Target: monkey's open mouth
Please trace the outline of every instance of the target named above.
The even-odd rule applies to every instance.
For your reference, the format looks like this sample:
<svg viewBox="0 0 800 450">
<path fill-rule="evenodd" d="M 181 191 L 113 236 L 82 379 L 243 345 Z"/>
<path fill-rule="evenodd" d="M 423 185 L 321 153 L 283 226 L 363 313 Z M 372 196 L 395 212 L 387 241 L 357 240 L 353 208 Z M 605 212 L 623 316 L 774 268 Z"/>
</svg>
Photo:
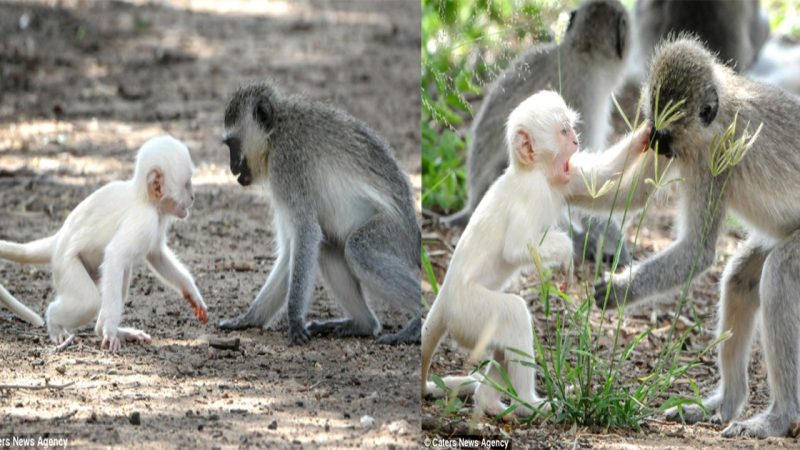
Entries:
<svg viewBox="0 0 800 450">
<path fill-rule="evenodd" d="M 566 176 L 569 176 L 570 171 L 570 167 L 569 160 L 567 160 L 564 162 L 563 171 Z"/>
</svg>

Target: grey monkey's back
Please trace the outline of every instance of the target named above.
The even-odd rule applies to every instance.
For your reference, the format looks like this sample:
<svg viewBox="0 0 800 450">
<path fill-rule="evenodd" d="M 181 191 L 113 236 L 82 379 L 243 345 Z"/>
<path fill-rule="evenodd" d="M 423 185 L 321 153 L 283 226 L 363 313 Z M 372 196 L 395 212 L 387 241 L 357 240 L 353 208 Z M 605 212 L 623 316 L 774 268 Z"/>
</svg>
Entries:
<svg viewBox="0 0 800 450">
<path fill-rule="evenodd" d="M 303 192 L 317 192 L 325 187 L 319 181 L 340 174 L 352 174 L 353 179 L 337 180 L 343 183 L 362 183 L 373 188 L 390 201 L 401 219 L 399 223 L 392 223 L 393 232 L 399 233 L 408 248 L 409 239 L 419 241 L 420 232 L 417 224 L 411 185 L 388 144 L 361 120 L 340 109 L 326 103 L 306 99 L 300 96 L 293 95 L 283 99 L 281 107 L 275 113 L 275 129 L 270 133 L 269 178 L 284 178 L 285 183 L 274 183 L 274 186 L 300 186 Z M 414 251 L 418 261 L 419 245 L 415 245 Z M 299 167 L 298 171 L 285 169 L 288 167 Z"/>
</svg>

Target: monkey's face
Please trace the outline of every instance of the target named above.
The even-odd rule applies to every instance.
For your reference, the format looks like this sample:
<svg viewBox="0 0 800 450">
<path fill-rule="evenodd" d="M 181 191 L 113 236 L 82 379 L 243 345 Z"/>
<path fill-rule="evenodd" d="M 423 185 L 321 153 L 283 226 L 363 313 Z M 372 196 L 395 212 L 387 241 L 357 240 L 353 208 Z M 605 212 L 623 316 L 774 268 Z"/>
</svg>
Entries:
<svg viewBox="0 0 800 450">
<path fill-rule="evenodd" d="M 543 163 L 546 164 L 549 182 L 554 185 L 562 185 L 566 184 L 570 181 L 571 175 L 569 160 L 578 150 L 579 144 L 577 136 L 573 129 L 567 121 L 555 131 L 554 147 L 557 151 L 545 155 Z"/>
<path fill-rule="evenodd" d="M 234 176 L 237 176 L 237 182 L 243 186 L 249 186 L 252 182 L 252 175 L 243 150 L 241 139 L 235 135 L 228 135 L 227 133 L 222 142 L 229 147 L 230 169 Z"/>
<path fill-rule="evenodd" d="M 711 68 L 693 66 L 687 67 L 679 65 L 663 66 L 654 66 L 659 72 L 652 75 L 650 83 L 646 113 L 653 126 L 650 145 L 660 154 L 667 157 L 686 158 L 698 153 L 716 132 L 715 120 L 719 105 L 719 98 Z"/>
<path fill-rule="evenodd" d="M 575 48 L 582 52 L 592 55 L 601 60 L 612 58 L 616 60 L 624 60 L 629 52 L 630 45 L 628 39 L 630 28 L 627 11 L 618 0 L 591 0 L 586 2 L 579 8 L 571 12 L 565 39 L 570 41 Z"/>
<path fill-rule="evenodd" d="M 239 184 L 247 187 L 257 179 L 266 177 L 270 148 L 270 136 L 275 129 L 276 117 L 274 106 L 277 98 L 277 94 L 274 89 L 267 85 L 255 85 L 237 90 L 229 102 L 225 114 L 225 132 L 222 142 L 228 146 L 231 172 L 236 176 Z"/>
</svg>

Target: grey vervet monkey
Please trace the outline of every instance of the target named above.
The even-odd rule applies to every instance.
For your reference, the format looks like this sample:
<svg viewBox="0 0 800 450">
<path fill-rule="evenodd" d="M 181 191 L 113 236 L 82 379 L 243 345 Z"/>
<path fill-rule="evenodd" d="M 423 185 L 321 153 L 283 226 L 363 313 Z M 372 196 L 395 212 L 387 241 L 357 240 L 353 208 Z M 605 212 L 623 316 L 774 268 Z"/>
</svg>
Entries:
<svg viewBox="0 0 800 450">
<path fill-rule="evenodd" d="M 696 1 L 674 0 L 638 0 L 633 11 L 635 35 L 633 64 L 637 64 L 634 70 L 639 80 L 646 76 L 647 65 L 651 60 L 653 50 L 659 41 L 671 34 L 690 32 L 694 34 L 713 52 L 717 52 L 719 60 L 733 68 L 738 72 L 743 72 L 754 64 L 760 50 L 769 37 L 769 23 L 765 12 L 761 9 L 759 0 L 702 0 Z"/>
<path fill-rule="evenodd" d="M 665 43 L 657 49 L 645 93 L 645 114 L 653 120 L 656 97 L 661 109 L 684 100 L 681 110 L 684 115 L 673 123 L 652 133 L 661 157 L 674 158 L 674 167 L 684 180 L 678 185 L 681 193 L 679 239 L 668 248 L 632 268 L 630 273 L 618 274 L 594 286 L 597 304 L 604 304 L 607 292 L 609 306 L 621 302 L 627 289 L 627 305 L 636 304 L 659 293 L 671 291 L 707 269 L 715 260 L 715 245 L 727 212 L 737 215 L 749 230 L 749 237 L 726 266 L 721 282 L 721 297 L 718 333 L 731 332 L 731 338 L 721 343 L 718 357 L 721 379 L 718 391 L 702 401 L 713 421 L 723 423 L 736 418 L 743 409 L 748 393 L 747 370 L 752 336 L 760 308 L 761 332 L 772 400 L 767 410 L 746 421 L 732 423 L 722 433 L 727 437 L 741 435 L 762 437 L 785 435 L 800 413 L 798 382 L 800 374 L 800 282 L 796 274 L 800 271 L 800 155 L 798 148 L 800 101 L 779 89 L 748 80 L 721 63 L 696 39 L 682 37 Z M 747 130 L 751 136 L 762 122 L 763 128 L 750 149 L 739 163 L 714 176 L 707 159 L 712 143 L 736 119 L 737 139 Z M 696 422 L 705 418 L 702 409 L 696 406 L 683 407 L 686 422 Z M 633 206 L 641 206 L 645 199 L 637 197 Z M 671 410 L 667 417 L 678 418 L 677 410 Z"/>
<path fill-rule="evenodd" d="M 463 227 L 489 187 L 503 172 L 509 164 L 503 140 L 505 123 L 511 111 L 520 103 L 534 93 L 544 89 L 559 91 L 567 104 L 578 112 L 582 120 L 576 126 L 582 149 L 598 152 L 604 150 L 610 129 L 611 94 L 620 83 L 629 51 L 629 38 L 630 30 L 627 10 L 616 0 L 588 0 L 571 13 L 566 33 L 560 46 L 553 43 L 540 45 L 520 55 L 495 82 L 483 102 L 472 127 L 472 138 L 468 152 L 468 205 L 462 210 L 442 220 L 446 225 Z M 611 259 L 622 234 L 613 222 L 608 231 L 602 251 L 604 259 Z M 597 219 L 591 224 L 592 236 L 588 249 L 590 260 L 595 258 L 594 252 L 601 239 L 607 219 Z M 578 231 L 573 238 L 577 255 L 583 254 L 584 235 Z M 623 248 L 619 264 L 626 265 L 629 260 L 627 249 Z"/>
<path fill-rule="evenodd" d="M 224 330 L 266 326 L 287 303 L 291 344 L 304 344 L 314 335 L 356 336 L 378 336 L 382 326 L 366 300 L 384 299 L 414 315 L 411 320 L 400 332 L 382 337 L 378 342 L 390 344 L 418 343 L 420 338 L 420 262 L 421 234 L 416 218 L 410 183 L 394 158 L 390 147 L 361 121 L 333 107 L 282 92 L 270 84 L 257 84 L 238 89 L 228 103 L 225 113 L 224 143 L 229 147 L 231 170 L 243 187 L 259 181 L 265 185 L 272 201 L 277 242 L 277 260 L 266 282 L 247 312 L 237 318 L 219 323 Z M 330 292 L 346 312 L 348 318 L 305 323 L 306 310 L 312 295 L 318 266 Z"/>
</svg>

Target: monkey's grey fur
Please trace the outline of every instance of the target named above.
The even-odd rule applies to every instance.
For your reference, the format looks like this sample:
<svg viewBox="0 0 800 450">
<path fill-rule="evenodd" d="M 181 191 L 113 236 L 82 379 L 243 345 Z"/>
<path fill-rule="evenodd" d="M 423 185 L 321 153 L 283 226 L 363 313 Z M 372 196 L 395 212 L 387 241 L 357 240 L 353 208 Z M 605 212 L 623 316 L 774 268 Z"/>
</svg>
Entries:
<svg viewBox="0 0 800 450">
<path fill-rule="evenodd" d="M 239 89 L 229 102 L 225 114 L 225 142 L 230 148 L 231 169 L 243 186 L 259 180 L 264 181 L 272 201 L 278 249 L 276 262 L 266 282 L 247 313 L 235 319 L 220 322 L 220 327 L 226 329 L 266 326 L 288 302 L 289 337 L 293 344 L 305 344 L 312 335 L 332 334 L 338 336 L 376 336 L 382 327 L 366 300 L 384 299 L 413 314 L 411 321 L 398 333 L 382 337 L 379 341 L 386 344 L 418 343 L 420 339 L 420 262 L 421 234 L 416 218 L 410 185 L 387 144 L 362 122 L 331 106 L 284 94 L 269 84 L 260 84 Z M 347 313 L 348 318 L 305 324 L 305 314 L 312 294 L 318 264 L 329 291 Z"/>
<path fill-rule="evenodd" d="M 566 103 L 580 114 L 581 120 L 576 128 L 581 140 L 581 148 L 593 151 L 604 151 L 610 128 L 611 94 L 621 81 L 629 48 L 630 29 L 627 10 L 616 0 L 589 0 L 572 13 L 566 33 L 559 47 L 554 43 L 540 45 L 520 55 L 495 82 L 484 100 L 474 121 L 468 155 L 468 204 L 463 210 L 442 220 L 447 225 L 463 227 L 489 187 L 503 172 L 508 164 L 505 142 L 505 123 L 513 108 L 534 93 L 544 89 L 559 91 Z M 619 227 L 612 223 L 606 239 L 604 253 L 612 255 L 620 238 Z M 596 247 L 595 239 L 599 239 L 607 220 L 597 220 L 591 225 L 593 242 L 587 247 L 591 253 Z M 583 251 L 584 240 L 582 235 L 573 238 L 579 255 Z M 630 258 L 624 248 L 620 261 L 624 265 Z"/>
<path fill-rule="evenodd" d="M 690 32 L 696 35 L 711 50 L 718 53 L 719 59 L 741 73 L 754 64 L 760 50 L 769 37 L 769 25 L 767 17 L 760 7 L 760 0 L 701 0 L 697 1 L 675 0 L 638 0 L 634 8 L 634 26 L 637 39 L 635 46 L 638 50 L 634 62 L 645 63 L 650 61 L 653 50 L 658 42 L 669 35 Z"/>
<path fill-rule="evenodd" d="M 601 305 L 609 289 L 611 306 L 621 299 L 628 288 L 627 306 L 657 294 L 675 289 L 709 267 L 715 259 L 715 246 L 726 211 L 736 214 L 749 229 L 750 235 L 726 267 L 722 278 L 718 333 L 730 330 L 733 336 L 720 344 L 719 361 L 721 380 L 718 391 L 703 402 L 715 422 L 727 422 L 737 417 L 745 404 L 748 390 L 747 373 L 751 339 L 760 308 L 763 343 L 772 401 L 768 410 L 746 421 L 733 423 L 722 432 L 724 436 L 744 435 L 761 437 L 785 435 L 800 413 L 798 386 L 800 372 L 800 268 L 800 155 L 798 149 L 800 101 L 779 89 L 745 79 L 717 60 L 699 41 L 689 38 L 679 38 L 657 49 L 646 90 L 645 110 L 648 117 L 653 117 L 654 100 L 659 90 L 659 108 L 686 99 L 682 111 L 687 115 L 665 128 L 653 132 L 660 153 L 672 157 L 683 181 L 679 186 L 681 191 L 680 232 L 678 240 L 665 250 L 634 267 L 631 274 L 617 274 L 610 281 L 597 283 L 595 299 Z M 749 122 L 750 134 L 763 122 L 763 130 L 742 161 L 715 177 L 710 170 L 706 157 L 712 137 L 720 135 L 733 120 L 738 110 L 737 138 Z M 701 408 L 684 407 L 685 420 L 693 422 L 703 419 Z M 671 410 L 667 417 L 678 418 L 677 411 Z"/>
</svg>

